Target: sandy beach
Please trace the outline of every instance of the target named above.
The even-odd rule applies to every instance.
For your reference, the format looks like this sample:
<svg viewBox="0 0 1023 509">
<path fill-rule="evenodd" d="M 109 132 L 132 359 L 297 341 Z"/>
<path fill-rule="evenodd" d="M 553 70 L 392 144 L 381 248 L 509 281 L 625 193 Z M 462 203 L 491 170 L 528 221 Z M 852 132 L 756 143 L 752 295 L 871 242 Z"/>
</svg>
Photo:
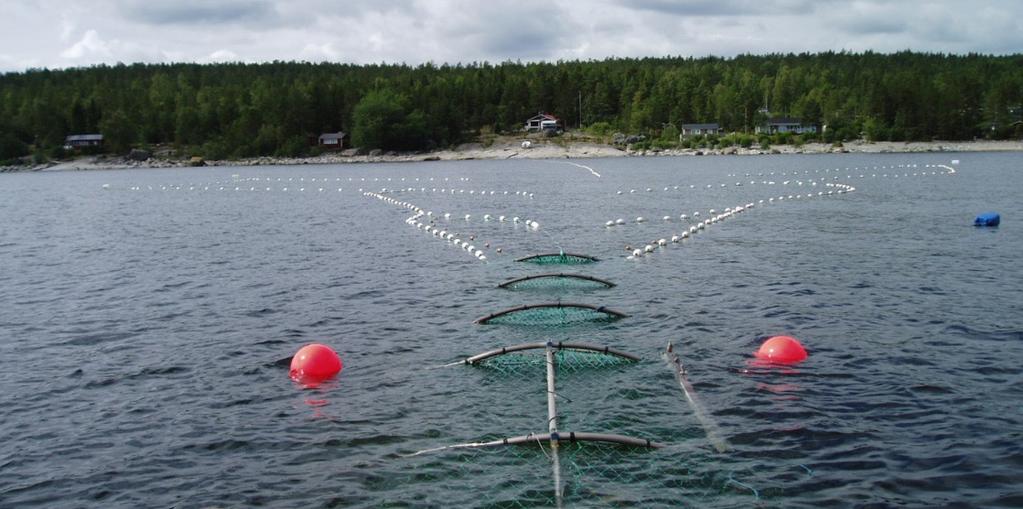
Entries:
<svg viewBox="0 0 1023 509">
<path fill-rule="evenodd" d="M 261 157 L 236 160 L 215 160 L 205 161 L 206 166 L 249 166 L 412 162 L 432 161 L 517 159 L 543 159 L 625 157 L 654 157 L 677 156 L 795 154 L 850 153 L 902 153 L 1023 151 L 1023 140 L 987 141 L 877 142 L 849 141 L 838 147 L 822 143 L 808 143 L 800 146 L 790 145 L 775 145 L 766 149 L 733 147 L 714 149 L 681 149 L 636 151 L 593 142 L 532 141 L 528 148 L 523 147 L 522 140 L 515 139 L 485 146 L 479 143 L 467 143 L 454 148 L 431 152 L 410 154 L 374 151 L 368 154 L 358 154 L 353 151 L 338 152 L 302 158 Z M 104 169 L 155 168 L 189 167 L 189 159 L 171 159 L 151 158 L 145 161 L 135 161 L 122 157 L 99 155 L 37 165 L 0 167 L 1 172 L 36 171 L 78 171 Z"/>
</svg>

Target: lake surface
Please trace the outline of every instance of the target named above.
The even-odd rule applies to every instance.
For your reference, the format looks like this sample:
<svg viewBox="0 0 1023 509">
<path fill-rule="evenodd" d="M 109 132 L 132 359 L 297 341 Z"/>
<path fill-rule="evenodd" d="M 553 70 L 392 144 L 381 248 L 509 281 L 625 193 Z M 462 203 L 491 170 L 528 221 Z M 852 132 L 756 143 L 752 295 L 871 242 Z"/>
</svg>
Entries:
<svg viewBox="0 0 1023 509">
<path fill-rule="evenodd" d="M 559 374 L 560 429 L 624 434 L 665 443 L 664 449 L 566 448 L 561 457 L 565 507 L 1023 506 L 1023 274 L 1020 229 L 1023 154 L 993 153 L 583 159 L 567 161 L 478 161 L 396 164 L 0 174 L 0 333 L 0 507 L 389 507 L 542 506 L 554 504 L 550 451 L 533 445 L 406 455 L 435 447 L 547 430 L 545 373 L 517 376 L 465 365 L 431 369 L 492 348 L 537 341 L 581 341 L 610 346 L 642 357 L 632 365 Z M 473 325 L 474 319 L 515 305 L 560 300 L 612 307 L 631 316 L 616 322 L 554 328 Z M 335 381 L 308 389 L 288 379 L 289 357 L 309 342 L 324 342 L 339 351 L 346 368 Z M 614 281 L 612 290 L 553 293 L 500 290 L 495 285 L 507 279 L 551 270 L 582 273 Z M 640 247 L 689 227 L 678 216 L 749 203 L 757 206 L 711 226 L 694 237 L 630 261 L 625 246 Z M 699 399 L 731 448 L 722 454 L 712 446 L 660 353 L 674 341 Z M 487 262 L 407 223 L 408 210 L 362 194 L 368 190 L 430 210 L 439 228 L 475 238 Z M 792 367 L 761 367 L 750 362 L 761 340 L 776 333 L 801 338 L 809 360 Z M 601 257 L 596 265 L 539 267 L 512 261 L 519 256 L 561 250 Z M 1003 214 L 999 228 L 974 228 L 973 217 L 988 210 Z M 856 192 L 817 196 L 828 184 L 855 185 Z M 540 223 L 538 230 L 510 220 L 515 216 Z M 604 222 L 620 218 L 628 224 L 607 229 Z"/>
</svg>

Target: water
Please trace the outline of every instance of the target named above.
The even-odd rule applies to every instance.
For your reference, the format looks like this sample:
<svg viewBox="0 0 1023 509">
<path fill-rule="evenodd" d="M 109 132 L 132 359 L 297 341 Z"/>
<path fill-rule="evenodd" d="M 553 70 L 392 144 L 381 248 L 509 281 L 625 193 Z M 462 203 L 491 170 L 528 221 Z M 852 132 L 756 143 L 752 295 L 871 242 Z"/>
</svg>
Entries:
<svg viewBox="0 0 1023 509">
<path fill-rule="evenodd" d="M 546 430 L 544 375 L 523 379 L 463 366 L 425 370 L 498 346 L 552 339 L 605 344 L 643 357 L 635 365 L 559 377 L 561 430 L 620 433 L 667 443 L 658 451 L 593 450 L 563 457 L 566 506 L 816 507 L 821 506 L 1023 506 L 1023 375 L 1023 313 L 1019 192 L 1023 187 L 1020 154 L 919 154 L 579 160 L 602 175 L 558 161 L 480 161 L 403 164 L 196 169 L 0 175 L 0 286 L 0 436 L 0 506 L 153 507 L 546 505 L 554 500 L 548 452 L 531 447 L 403 457 L 420 449 Z M 615 281 L 614 289 L 556 295 L 496 289 L 503 280 L 552 269 L 511 262 L 515 257 L 561 249 L 599 256 L 601 263 L 566 269 Z M 623 321 L 561 329 L 472 325 L 474 319 L 511 306 L 560 299 L 608 306 L 631 315 Z M 765 203 L 640 259 L 626 261 L 626 250 L 682 231 L 678 215 L 830 188 L 809 186 L 810 177 L 856 186 L 856 193 Z M 287 378 L 288 357 L 313 340 L 333 345 L 346 365 L 338 381 L 305 390 Z M 414 187 L 421 191 L 386 194 L 432 211 L 446 230 L 475 236 L 489 263 L 403 222 L 412 213 L 358 192 Z M 709 443 L 659 352 L 674 340 L 702 403 L 732 448 L 721 455 Z M 800 337 L 811 352 L 808 362 L 790 369 L 759 369 L 747 363 L 763 337 L 782 333 Z M 996 230 L 971 227 L 975 214 L 999 211 L 1005 220 Z M 638 216 L 649 222 L 605 229 L 605 221 Z M 540 222 L 539 231 L 509 221 L 515 216 Z M 893 165 L 898 169 L 832 171 L 837 168 Z M 934 167 L 960 158 L 955 176 Z M 455 187 L 465 193 L 428 192 Z"/>
</svg>

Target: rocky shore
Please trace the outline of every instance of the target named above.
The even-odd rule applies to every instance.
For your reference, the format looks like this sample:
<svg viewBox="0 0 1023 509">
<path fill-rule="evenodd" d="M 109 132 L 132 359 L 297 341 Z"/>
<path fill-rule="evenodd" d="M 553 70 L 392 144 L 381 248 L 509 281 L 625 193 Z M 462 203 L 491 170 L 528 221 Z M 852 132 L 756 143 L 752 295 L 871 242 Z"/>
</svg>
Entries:
<svg viewBox="0 0 1023 509">
<path fill-rule="evenodd" d="M 635 151 L 593 142 L 560 142 L 556 139 L 552 141 L 532 142 L 529 147 L 524 147 L 521 141 L 494 143 L 487 146 L 478 143 L 464 144 L 451 149 L 422 153 L 401 153 L 374 151 L 367 154 L 359 154 L 355 151 L 338 152 L 303 158 L 262 157 L 236 160 L 220 160 L 202 161 L 205 166 L 250 166 L 412 162 L 465 160 L 591 158 L 616 157 L 792 154 L 856 153 L 988 152 L 995 151 L 1023 151 L 1023 141 L 981 141 L 875 142 L 855 141 L 836 146 L 831 144 L 809 143 L 800 146 L 790 145 L 777 145 L 766 148 L 754 147 L 749 148 L 729 147 L 714 149 L 680 149 Z M 172 168 L 195 166 L 192 160 L 155 158 L 139 161 L 124 157 L 102 156 L 89 156 L 37 165 L 0 167 L 0 172 L 25 171 L 70 171 L 104 169 L 155 168 Z"/>
</svg>

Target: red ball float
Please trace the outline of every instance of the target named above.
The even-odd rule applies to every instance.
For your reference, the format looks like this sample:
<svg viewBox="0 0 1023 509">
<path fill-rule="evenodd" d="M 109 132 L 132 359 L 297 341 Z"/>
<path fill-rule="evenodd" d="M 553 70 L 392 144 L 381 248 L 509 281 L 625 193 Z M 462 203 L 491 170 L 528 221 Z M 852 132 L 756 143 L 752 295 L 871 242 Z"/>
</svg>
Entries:
<svg viewBox="0 0 1023 509">
<path fill-rule="evenodd" d="M 781 364 L 793 364 L 801 362 L 807 358 L 807 352 L 798 340 L 789 336 L 773 336 L 766 340 L 755 354 L 758 359 L 764 361 Z"/>
<path fill-rule="evenodd" d="M 336 352 L 328 346 L 314 343 L 302 347 L 292 358 L 289 375 L 293 380 L 305 382 L 325 380 L 338 374 L 343 368 L 342 361 Z"/>
</svg>

